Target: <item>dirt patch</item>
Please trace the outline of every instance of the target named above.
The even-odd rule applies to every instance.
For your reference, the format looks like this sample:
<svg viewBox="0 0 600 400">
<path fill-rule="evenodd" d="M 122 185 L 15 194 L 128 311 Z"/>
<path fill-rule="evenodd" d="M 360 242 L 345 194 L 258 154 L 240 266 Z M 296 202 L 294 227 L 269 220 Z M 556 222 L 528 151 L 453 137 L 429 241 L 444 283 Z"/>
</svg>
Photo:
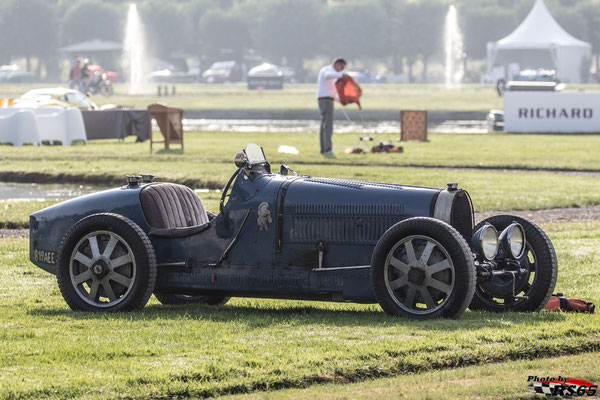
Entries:
<svg viewBox="0 0 600 400">
<path fill-rule="evenodd" d="M 0 238 L 28 238 L 29 234 L 29 230 L 27 229 L 0 229 Z"/>
<path fill-rule="evenodd" d="M 600 220 L 600 206 L 593 206 L 595 207 L 583 208 L 568 208 L 552 209 L 532 211 L 515 211 L 501 212 L 495 211 L 489 212 L 475 213 L 475 220 L 480 221 L 491 216 L 499 214 L 511 214 L 527 218 L 537 223 L 563 222 Z"/>
</svg>

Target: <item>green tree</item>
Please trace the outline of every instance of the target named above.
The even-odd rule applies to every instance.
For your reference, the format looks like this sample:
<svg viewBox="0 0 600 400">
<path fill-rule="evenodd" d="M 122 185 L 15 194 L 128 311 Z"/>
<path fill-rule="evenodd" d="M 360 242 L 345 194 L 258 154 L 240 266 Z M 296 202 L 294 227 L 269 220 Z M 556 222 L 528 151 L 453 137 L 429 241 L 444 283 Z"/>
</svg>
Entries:
<svg viewBox="0 0 600 400">
<path fill-rule="evenodd" d="M 145 28 L 146 38 L 146 46 L 150 53 L 160 58 L 167 58 L 174 54 L 185 52 L 189 48 L 189 44 L 192 40 L 192 19 L 190 15 L 185 13 L 183 7 L 179 4 L 163 1 L 165 0 L 148 0 L 140 5 L 139 10 L 141 19 Z"/>
<path fill-rule="evenodd" d="M 584 2 L 582 0 L 574 9 L 574 14 L 578 15 L 581 28 L 581 37 L 577 37 L 588 42 L 592 45 L 592 51 L 595 62 L 597 78 L 600 78 L 600 0 L 592 0 Z"/>
<path fill-rule="evenodd" d="M 61 21 L 62 41 L 63 44 L 71 44 L 96 38 L 107 40 L 122 41 L 124 34 L 124 20 L 127 10 L 123 6 L 119 7 L 104 3 L 98 0 L 81 0 L 83 1 L 74 2 L 72 6 L 67 9 Z"/>
<path fill-rule="evenodd" d="M 324 21 L 324 49 L 329 56 L 342 56 L 350 60 L 363 59 L 369 57 L 379 57 L 384 54 L 385 42 L 385 30 L 383 22 L 385 15 L 380 3 L 363 0 L 356 0 L 331 4 Z"/>
<path fill-rule="evenodd" d="M 486 57 L 487 42 L 496 41 L 511 33 L 525 17 L 517 14 L 512 8 L 506 7 L 502 7 L 487 0 L 483 0 L 477 3 L 462 1 L 457 9 L 459 17 L 459 22 L 462 29 L 466 54 L 468 59 L 478 59 Z"/>
<path fill-rule="evenodd" d="M 249 30 L 247 18 L 239 13 L 234 7 L 228 10 L 222 10 L 218 8 L 214 8 L 207 11 L 200 19 L 198 27 L 199 34 L 198 43 L 200 51 L 212 58 L 218 58 L 225 51 L 231 52 L 236 59 L 240 61 L 246 50 L 252 47 L 252 41 Z"/>
<path fill-rule="evenodd" d="M 271 0 L 263 5 L 261 12 L 262 16 L 259 21 L 256 34 L 256 47 L 263 54 L 267 55 L 275 62 L 280 63 L 285 59 L 286 63 L 295 67 L 298 71 L 302 70 L 304 58 L 314 57 L 321 49 L 321 38 L 320 34 L 321 20 L 321 14 L 318 0 Z"/>
<path fill-rule="evenodd" d="M 195 0 L 193 1 L 182 3 L 182 12 L 189 21 L 189 39 L 186 44 L 186 50 L 191 54 L 196 54 L 200 60 L 203 54 L 200 51 L 201 47 L 200 42 L 201 42 L 200 31 L 200 21 L 203 15 L 209 10 L 216 7 L 216 2 L 213 0 Z"/>
<path fill-rule="evenodd" d="M 0 11 L 0 48 L 5 56 L 6 61 L 10 62 L 12 58 L 21 56 L 26 58 L 27 70 L 31 72 L 31 57 L 38 57 L 38 74 L 42 63 L 51 59 L 56 52 L 58 29 L 57 15 L 51 3 L 41 0 L 5 0 Z"/>
</svg>

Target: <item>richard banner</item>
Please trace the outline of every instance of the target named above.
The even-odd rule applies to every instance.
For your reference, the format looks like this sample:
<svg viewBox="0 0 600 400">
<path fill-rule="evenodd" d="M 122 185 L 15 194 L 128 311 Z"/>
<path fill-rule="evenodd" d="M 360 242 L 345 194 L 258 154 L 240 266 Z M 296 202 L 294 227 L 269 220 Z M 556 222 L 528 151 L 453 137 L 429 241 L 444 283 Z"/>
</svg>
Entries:
<svg viewBox="0 0 600 400">
<path fill-rule="evenodd" d="M 557 132 L 566 133 L 589 132 L 600 132 L 600 93 L 570 93 L 548 92 L 504 92 L 504 99 L 504 130 L 508 132 Z"/>
</svg>

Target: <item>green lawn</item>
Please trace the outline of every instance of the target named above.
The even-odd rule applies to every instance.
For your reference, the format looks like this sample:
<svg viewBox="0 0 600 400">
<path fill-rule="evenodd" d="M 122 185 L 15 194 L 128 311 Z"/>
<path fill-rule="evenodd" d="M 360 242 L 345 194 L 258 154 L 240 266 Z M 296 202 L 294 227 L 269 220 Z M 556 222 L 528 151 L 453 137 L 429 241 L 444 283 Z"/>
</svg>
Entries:
<svg viewBox="0 0 600 400">
<path fill-rule="evenodd" d="M 51 182 L 94 183 L 111 186 L 124 184 L 126 174 L 153 173 L 160 180 L 179 182 L 197 188 L 221 189 L 235 169 L 232 157 L 249 142 L 255 142 L 263 146 L 275 172 L 279 170 L 279 164 L 285 163 L 301 174 L 387 182 L 443 188 L 447 182 L 457 182 L 472 194 L 476 211 L 505 210 L 529 210 L 564 207 L 585 207 L 600 204 L 598 185 L 600 173 L 600 136 L 582 135 L 430 134 L 430 142 L 403 142 L 405 153 L 355 155 L 342 153 L 344 148 L 352 145 L 356 139 L 355 134 L 337 134 L 335 140 L 336 157 L 324 157 L 316 151 L 318 134 L 218 133 L 187 132 L 186 137 L 186 150 L 183 154 L 178 150 L 149 152 L 149 143 L 135 143 L 132 137 L 123 142 L 112 140 L 90 142 L 87 146 L 0 147 L 0 180 L 32 182 Z M 29 213 L 45 207 L 46 203 L 23 203 L 0 201 L 0 227 L 27 226 Z M 281 143 L 294 146 L 300 151 L 299 155 L 280 154 L 276 150 Z M 567 175 L 554 173 L 556 169 L 596 171 L 595 175 Z M 217 194 L 200 194 L 209 209 L 215 211 Z"/>
<path fill-rule="evenodd" d="M 146 84 L 141 95 L 127 95 L 128 84 L 115 84 L 115 95 L 110 97 L 92 96 L 92 100 L 98 104 L 118 104 L 144 108 L 149 104 L 159 101 L 165 102 L 171 106 L 184 108 L 186 110 L 237 110 L 251 109 L 266 110 L 316 110 L 316 82 L 312 84 L 287 84 L 283 90 L 268 90 L 264 91 L 248 90 L 245 84 L 228 84 L 220 85 L 198 84 L 175 84 L 177 95 L 166 97 L 157 97 L 158 84 Z M 412 85 L 391 84 L 381 85 L 363 85 L 363 95 L 361 102 L 365 110 L 393 110 L 408 109 L 453 110 L 459 111 L 472 110 L 486 110 L 502 107 L 502 99 L 496 95 L 494 85 L 464 85 L 461 89 L 446 90 L 442 84 Z M 0 85 L 0 94 L 5 97 L 12 96 L 18 97 L 31 88 L 66 85 L 46 84 L 35 85 Z M 168 85 L 170 93 L 173 85 Z"/>
<path fill-rule="evenodd" d="M 532 210 L 569 207 L 587 207 L 600 204 L 600 196 L 598 192 L 599 179 L 585 176 L 559 176 L 555 174 L 530 172 L 510 173 L 495 171 L 470 171 L 451 169 L 428 169 L 372 167 L 367 168 L 336 166 L 323 167 L 322 165 L 306 164 L 297 169 L 301 173 L 316 176 L 329 176 L 354 179 L 391 182 L 422 186 L 444 187 L 446 182 L 458 181 L 461 187 L 467 189 L 472 197 L 476 212 L 491 211 Z M 177 167 L 171 166 L 163 166 L 158 178 L 190 184 L 194 187 L 202 187 L 221 188 L 229 174 L 236 171 L 232 164 L 197 164 L 193 169 L 200 176 L 206 175 L 211 177 L 210 181 L 198 180 L 179 175 Z M 0 201 L 0 228 L 28 227 L 30 213 L 37 211 L 54 203 L 45 201 Z M 218 212 L 218 203 L 220 192 L 198 193 L 206 208 L 211 211 Z M 119 186 L 125 183 L 124 174 L 118 170 L 113 172 Z M 97 179 L 103 179 L 105 175 L 99 175 Z M 80 179 L 90 179 L 88 175 Z"/>
<path fill-rule="evenodd" d="M 600 347 L 600 316 L 542 313 L 532 314 L 467 312 L 460 320 L 409 321 L 388 317 L 375 305 L 366 305 L 247 299 L 234 299 L 225 306 L 163 307 L 153 298 L 143 311 L 126 314 L 100 315 L 71 312 L 60 295 L 55 278 L 29 263 L 27 239 L 0 239 L 0 399 L 177 398 L 253 392 L 252 398 L 388 398 L 403 394 L 410 398 L 432 398 L 468 396 L 483 398 L 527 398 L 525 379 L 532 369 L 546 376 L 554 371 L 596 381 L 598 371 L 581 366 L 582 359 L 597 364 Z M 108 141 L 95 141 L 86 146 L 60 147 L 0 147 L 0 180 L 124 184 L 124 174 L 150 172 L 160 179 L 184 183 L 194 187 L 221 188 L 234 171 L 233 156 L 250 141 L 263 145 L 275 172 L 283 162 L 303 174 L 441 187 L 454 180 L 471 193 L 476 211 L 582 207 L 600 204 L 598 174 L 559 175 L 556 169 L 600 172 L 600 136 L 587 135 L 429 134 L 430 142 L 403 142 L 404 154 L 346 155 L 342 151 L 356 142 L 357 133 L 334 135 L 335 158 L 318 155 L 318 134 L 216 133 L 187 132 L 185 152 L 159 150 L 150 155 L 148 143 Z M 558 291 L 600 304 L 600 221 L 544 225 L 557 250 L 559 265 Z M 52 202 L 0 201 L 0 228 L 27 227 L 29 214 Z M 182 100 L 187 90 L 234 90 L 233 97 L 246 95 L 239 87 L 192 85 L 181 89 Z M 450 392 L 403 393 L 398 387 L 425 388 L 435 380 Z M 216 211 L 220 193 L 200 193 L 208 210 Z M 280 143 L 298 147 L 300 155 L 277 154 Z M 298 86 L 301 96 L 312 96 L 312 86 Z M 271 392 L 265 390 L 305 387 L 309 389 Z M 249 99 L 257 108 L 267 99 Z M 349 386 L 319 384 L 360 382 Z M 271 102 L 278 93 L 264 92 Z M 577 355 L 563 358 L 540 359 L 562 355 Z"/>
<path fill-rule="evenodd" d="M 176 89 L 176 96 L 157 97 L 158 84 L 145 84 L 141 95 L 128 95 L 128 84 L 115 84 L 115 95 L 110 97 L 92 96 L 92 100 L 98 104 L 119 104 L 145 108 L 149 104 L 159 101 L 188 110 L 240 110 L 247 109 L 270 110 L 316 110 L 316 82 L 304 84 L 287 84 L 283 90 L 268 90 L 264 91 L 248 90 L 244 83 L 219 85 L 199 84 L 168 84 L 170 94 L 173 85 Z M 364 110 L 389 110 L 416 109 L 458 111 L 485 111 L 504 108 L 502 98 L 497 95 L 494 84 L 465 84 L 456 89 L 448 90 L 441 84 L 364 84 L 361 102 Z M 28 90 L 40 87 L 66 86 L 62 84 L 24 84 L 22 85 L 0 85 L 0 94 L 4 97 L 18 97 Z M 588 91 L 600 91 L 600 85 L 567 85 L 566 91 L 577 91 L 581 89 Z"/>
<path fill-rule="evenodd" d="M 600 350 L 600 315 L 567 314 L 547 312 L 533 314 L 468 312 L 458 320 L 412 321 L 392 318 L 384 314 L 377 305 L 365 305 L 246 299 L 234 299 L 225 306 L 163 307 L 154 300 L 143 310 L 135 313 L 103 315 L 71 312 L 60 295 L 54 277 L 33 266 L 27 259 L 28 244 L 26 239 L 1 239 L 0 244 L 0 267 L 3 273 L 0 285 L 0 399 L 127 398 L 168 398 L 240 393 L 259 390 L 303 387 L 319 383 L 363 381 L 368 378 L 398 376 L 415 373 L 516 360 L 575 354 Z M 600 222 L 554 224 L 545 226 L 557 250 L 560 271 L 556 290 L 600 304 L 600 288 L 596 283 L 600 277 Z"/>
<path fill-rule="evenodd" d="M 102 173 L 105 167 L 114 168 L 128 162 L 145 167 L 158 162 L 189 167 L 201 163 L 232 163 L 235 154 L 251 141 L 263 147 L 272 164 L 286 163 L 290 165 L 315 164 L 414 166 L 439 166 L 507 168 L 588 170 L 600 171 L 600 135 L 512 134 L 499 133 L 491 134 L 448 134 L 430 133 L 428 142 L 398 142 L 404 149 L 404 153 L 380 154 L 344 154 L 344 149 L 357 143 L 358 133 L 333 134 L 335 157 L 325 157 L 318 153 L 318 133 L 259 133 L 185 132 L 185 154 L 177 148 L 170 150 L 159 149 L 150 154 L 148 143 L 134 143 L 134 137 L 128 137 L 126 141 L 109 140 L 91 141 L 88 145 L 62 146 L 22 147 L 0 146 L 0 172 L 16 168 L 23 171 L 40 170 L 39 164 L 28 168 L 31 163 L 46 163 L 45 171 L 56 170 L 56 173 Z M 281 144 L 297 147 L 300 155 L 281 154 L 276 151 Z M 90 163 L 89 167 L 77 171 L 78 163 Z M 396 135 L 382 135 L 379 140 L 396 139 Z"/>
<path fill-rule="evenodd" d="M 222 400 L 262 400 L 266 399 L 279 400 L 283 399 L 310 400 L 374 399 L 378 400 L 399 399 L 452 399 L 487 400 L 542 399 L 530 391 L 527 380 L 530 376 L 547 377 L 567 376 L 590 381 L 598 384 L 600 375 L 600 353 L 585 353 L 578 355 L 505 362 L 399 376 L 391 378 L 375 379 L 346 385 L 334 384 L 316 385 L 303 389 L 295 389 L 226 396 Z M 598 394 L 592 398 L 599 398 Z"/>
</svg>

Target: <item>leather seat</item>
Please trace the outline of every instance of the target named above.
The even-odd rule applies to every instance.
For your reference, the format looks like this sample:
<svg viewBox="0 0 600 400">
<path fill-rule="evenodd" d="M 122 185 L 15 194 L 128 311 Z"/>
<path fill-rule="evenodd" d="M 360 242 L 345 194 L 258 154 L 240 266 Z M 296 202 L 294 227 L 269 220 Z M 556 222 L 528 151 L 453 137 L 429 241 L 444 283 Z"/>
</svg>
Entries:
<svg viewBox="0 0 600 400">
<path fill-rule="evenodd" d="M 209 218 L 200 198 L 196 194 L 193 190 L 186 186 L 170 183 L 156 183 L 144 187 L 141 191 L 140 195 L 142 207 L 146 220 L 152 228 L 150 234 L 161 236 L 178 237 L 187 236 L 202 231 L 208 227 Z"/>
</svg>

